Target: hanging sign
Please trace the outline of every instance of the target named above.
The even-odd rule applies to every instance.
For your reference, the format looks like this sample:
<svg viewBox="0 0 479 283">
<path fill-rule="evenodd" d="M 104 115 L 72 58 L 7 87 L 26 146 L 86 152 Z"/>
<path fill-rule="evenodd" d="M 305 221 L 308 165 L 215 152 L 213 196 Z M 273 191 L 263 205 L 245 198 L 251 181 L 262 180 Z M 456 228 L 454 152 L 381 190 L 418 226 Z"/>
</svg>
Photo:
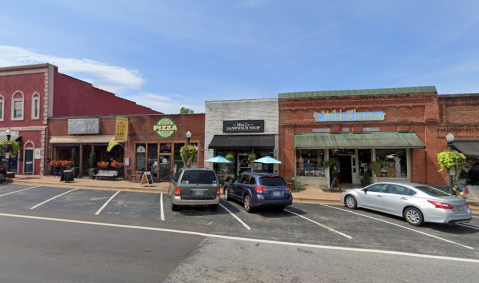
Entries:
<svg viewBox="0 0 479 283">
<path fill-rule="evenodd" d="M 128 118 L 126 117 L 116 117 L 115 134 L 115 141 L 118 142 L 123 141 L 127 141 L 128 137 Z"/>
<path fill-rule="evenodd" d="M 156 125 L 153 126 L 153 130 L 156 131 L 159 136 L 163 138 L 167 138 L 173 135 L 173 133 L 177 131 L 177 125 L 169 118 L 163 118 L 158 121 Z"/>
<path fill-rule="evenodd" d="M 384 120 L 386 115 L 383 111 L 371 112 L 356 112 L 356 109 L 345 111 L 343 112 L 341 108 L 338 112 L 334 110 L 330 112 L 328 111 L 314 112 L 313 116 L 316 123 L 317 122 L 322 122 L 355 121 L 367 121 L 380 120 Z"/>
</svg>

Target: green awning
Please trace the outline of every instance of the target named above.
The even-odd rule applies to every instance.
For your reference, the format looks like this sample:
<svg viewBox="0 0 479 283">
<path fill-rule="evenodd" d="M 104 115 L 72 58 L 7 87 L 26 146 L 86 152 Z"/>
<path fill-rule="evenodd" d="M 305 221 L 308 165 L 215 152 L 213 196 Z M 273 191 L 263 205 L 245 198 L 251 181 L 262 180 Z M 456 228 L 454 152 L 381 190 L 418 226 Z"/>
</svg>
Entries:
<svg viewBox="0 0 479 283">
<path fill-rule="evenodd" d="M 294 141 L 296 149 L 333 149 L 356 148 L 364 149 L 371 148 L 425 148 L 425 145 L 415 133 L 366 133 L 362 134 L 309 134 L 295 135 Z"/>
<path fill-rule="evenodd" d="M 468 157 L 473 158 L 479 158 L 479 141 L 453 141 L 452 143 L 452 147 L 456 149 Z"/>
</svg>

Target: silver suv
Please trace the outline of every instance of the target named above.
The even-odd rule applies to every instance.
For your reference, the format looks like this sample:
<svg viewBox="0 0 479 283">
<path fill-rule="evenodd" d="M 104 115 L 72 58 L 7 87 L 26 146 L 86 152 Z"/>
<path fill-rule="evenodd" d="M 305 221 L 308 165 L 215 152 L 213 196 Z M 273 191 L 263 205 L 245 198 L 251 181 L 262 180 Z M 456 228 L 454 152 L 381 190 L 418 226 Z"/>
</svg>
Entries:
<svg viewBox="0 0 479 283">
<path fill-rule="evenodd" d="M 205 168 L 180 168 L 177 172 L 170 185 L 169 190 L 169 195 L 172 201 L 172 210 L 175 211 L 179 210 L 180 206 L 205 205 L 209 206 L 212 209 L 216 209 L 220 201 L 220 188 L 217 176 L 213 170 Z"/>
</svg>

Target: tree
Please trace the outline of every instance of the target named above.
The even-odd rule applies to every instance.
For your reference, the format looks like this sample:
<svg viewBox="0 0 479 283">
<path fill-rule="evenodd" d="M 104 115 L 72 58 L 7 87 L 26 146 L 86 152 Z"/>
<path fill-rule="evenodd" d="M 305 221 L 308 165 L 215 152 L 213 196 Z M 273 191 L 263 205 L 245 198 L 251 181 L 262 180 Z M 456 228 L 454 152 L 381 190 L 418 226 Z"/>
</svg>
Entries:
<svg viewBox="0 0 479 283">
<path fill-rule="evenodd" d="M 193 114 L 194 112 L 194 110 L 188 108 L 182 107 L 181 106 L 180 113 L 183 114 Z"/>
</svg>

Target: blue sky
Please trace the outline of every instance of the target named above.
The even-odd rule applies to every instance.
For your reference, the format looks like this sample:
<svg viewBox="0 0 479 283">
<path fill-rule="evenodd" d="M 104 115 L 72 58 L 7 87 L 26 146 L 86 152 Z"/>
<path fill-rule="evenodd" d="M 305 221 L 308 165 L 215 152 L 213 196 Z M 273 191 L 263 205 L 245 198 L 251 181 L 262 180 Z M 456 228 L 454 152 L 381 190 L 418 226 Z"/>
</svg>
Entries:
<svg viewBox="0 0 479 283">
<path fill-rule="evenodd" d="M 79 78 L 123 97 L 165 113 L 178 113 L 181 107 L 192 108 L 196 113 L 204 112 L 204 101 L 267 98 L 274 98 L 281 92 L 335 90 L 435 85 L 440 94 L 479 92 L 479 1 L 450 1 L 366 0 L 356 1 L 336 0 L 296 1 L 266 0 L 138 1 L 124 0 L 107 1 L 19 0 L 0 0 L 0 67 L 47 62 L 58 66 L 60 72 Z"/>
</svg>

